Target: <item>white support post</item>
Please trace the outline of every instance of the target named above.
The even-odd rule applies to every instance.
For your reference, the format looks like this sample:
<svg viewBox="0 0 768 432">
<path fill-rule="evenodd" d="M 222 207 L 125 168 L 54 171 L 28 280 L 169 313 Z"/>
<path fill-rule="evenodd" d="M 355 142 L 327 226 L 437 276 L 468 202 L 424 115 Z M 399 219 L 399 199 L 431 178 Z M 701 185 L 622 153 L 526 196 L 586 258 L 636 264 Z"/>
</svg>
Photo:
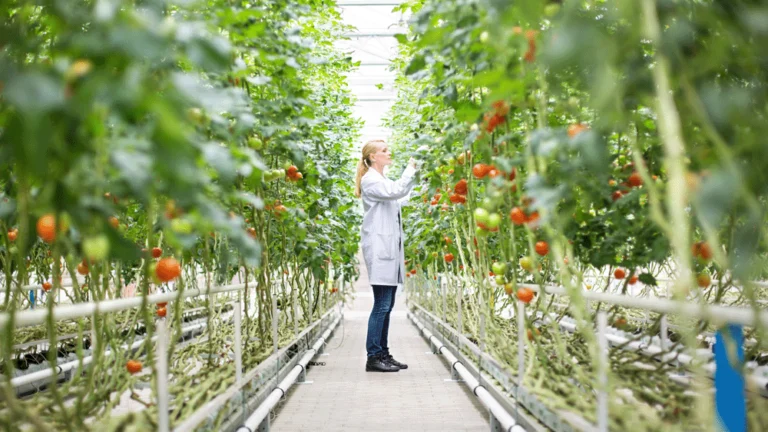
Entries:
<svg viewBox="0 0 768 432">
<path fill-rule="evenodd" d="M 168 366 L 167 362 L 168 350 L 168 339 L 167 324 L 165 319 L 160 319 L 157 324 L 156 366 L 157 394 L 158 420 L 158 432 L 168 432 L 170 429 L 169 412 L 168 375 Z"/>
<path fill-rule="evenodd" d="M 440 288 L 442 296 L 442 316 L 443 322 L 447 324 L 447 297 L 446 290 L 447 284 L 445 278 L 439 278 L 440 282 Z"/>
<path fill-rule="evenodd" d="M 299 329 L 298 314 L 299 310 L 298 301 L 298 291 L 295 286 L 291 286 L 292 298 L 293 306 L 293 317 L 294 337 L 298 337 Z"/>
<path fill-rule="evenodd" d="M 515 411 L 516 418 L 519 419 L 519 414 L 518 410 L 520 403 L 520 391 L 523 387 L 524 376 L 525 372 L 525 346 L 526 342 L 525 319 L 525 304 L 521 301 L 518 300 L 516 312 L 518 331 L 518 366 L 517 379 Z"/>
<path fill-rule="evenodd" d="M 486 316 L 488 312 L 488 303 L 484 293 L 485 286 L 479 290 L 480 302 L 480 314 L 479 343 L 479 347 L 482 352 L 486 352 Z"/>
<path fill-rule="evenodd" d="M 662 315 L 660 322 L 660 344 L 662 351 L 666 351 L 669 345 L 668 340 L 668 320 L 667 315 Z"/>
<path fill-rule="evenodd" d="M 525 368 L 525 346 L 526 342 L 525 319 L 525 304 L 521 301 L 517 300 L 517 309 L 518 341 L 518 387 L 522 387 L 523 379 Z"/>
<path fill-rule="evenodd" d="M 325 312 L 325 308 L 324 310 L 326 296 L 332 286 L 329 288 L 330 287 L 326 286 L 330 284 L 326 284 L 324 291 L 323 289 L 319 294 L 319 304 L 320 302 L 319 311 L 319 316 L 322 316 Z"/>
<path fill-rule="evenodd" d="M 234 305 L 234 349 L 236 373 L 236 383 L 241 385 L 242 379 L 242 347 L 241 324 L 241 315 L 242 303 L 239 299 Z"/>
<path fill-rule="evenodd" d="M 605 311 L 600 311 L 597 316 L 598 346 L 599 351 L 598 356 L 598 379 L 597 412 L 598 432 L 608 432 L 608 379 L 607 377 L 609 364 L 608 351 L 608 341 L 606 336 L 607 322 L 607 315 Z"/>
<path fill-rule="evenodd" d="M 277 354 L 279 348 L 278 345 L 278 322 L 279 316 L 278 318 L 279 311 L 277 307 L 277 296 L 273 292 L 272 301 L 272 319 L 273 341 L 273 345 L 274 351 L 272 353 Z"/>
<path fill-rule="evenodd" d="M 463 291 L 461 283 L 456 283 L 457 309 L 457 330 L 459 335 L 463 336 L 463 320 L 462 305 Z M 463 338 L 459 337 L 458 344 L 460 350 Z"/>
<path fill-rule="evenodd" d="M 312 325 L 314 315 L 313 310 L 313 306 L 314 304 L 313 299 L 314 289 L 313 282 L 316 282 L 314 278 L 312 276 L 312 280 L 307 288 L 309 296 L 308 308 L 309 312 L 308 324 Z"/>
<path fill-rule="evenodd" d="M 434 288 L 430 290 L 430 294 L 432 305 L 432 310 L 436 315 L 437 313 L 437 290 L 439 287 L 439 279 L 437 283 L 434 283 L 434 279 L 433 282 L 429 284 Z"/>
<path fill-rule="evenodd" d="M 95 314 L 91 316 L 91 341 L 90 348 L 93 355 L 96 355 L 97 351 L 97 326 L 96 324 L 97 314 Z"/>
</svg>

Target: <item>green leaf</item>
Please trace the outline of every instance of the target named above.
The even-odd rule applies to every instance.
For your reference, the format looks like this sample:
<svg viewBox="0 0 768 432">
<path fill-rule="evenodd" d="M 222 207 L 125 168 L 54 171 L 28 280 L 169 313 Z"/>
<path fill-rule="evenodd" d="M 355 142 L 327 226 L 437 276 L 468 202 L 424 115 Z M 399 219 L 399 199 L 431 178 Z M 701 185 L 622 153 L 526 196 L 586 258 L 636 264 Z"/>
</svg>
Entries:
<svg viewBox="0 0 768 432">
<path fill-rule="evenodd" d="M 16 211 L 16 201 L 11 198 L 4 198 L 0 197 L 0 218 L 7 221 L 10 217 L 14 215 Z"/>
<path fill-rule="evenodd" d="M 126 183 L 135 195 L 143 197 L 147 196 L 149 184 L 150 185 L 152 160 L 148 155 L 138 152 L 132 152 L 121 150 L 116 150 L 110 156 L 111 162 L 118 170 L 120 174 L 120 178 Z"/>
<path fill-rule="evenodd" d="M 236 173 L 236 164 L 230 153 L 228 148 L 216 143 L 210 143 L 203 146 L 202 149 L 203 154 L 206 161 L 211 167 L 215 169 L 217 174 L 222 181 L 229 184 L 234 181 Z"/>
<path fill-rule="evenodd" d="M 248 192 L 241 191 L 235 196 L 239 199 L 244 202 L 253 206 L 257 210 L 263 210 L 264 206 L 264 203 L 262 199 Z"/>
<path fill-rule="evenodd" d="M 639 281 L 644 284 L 648 286 L 657 286 L 657 281 L 653 275 L 649 273 L 642 273 L 638 275 L 638 277 Z"/>
<path fill-rule="evenodd" d="M 28 72 L 14 77 L 7 83 L 3 92 L 3 98 L 5 102 L 28 114 L 35 115 L 41 115 L 45 112 L 58 107 L 64 103 L 64 88 L 63 83 L 53 78 L 38 72 Z"/>
<path fill-rule="evenodd" d="M 425 59 L 424 59 L 423 55 L 416 55 L 411 61 L 405 71 L 405 76 L 411 75 L 423 69 L 426 65 Z"/>
<path fill-rule="evenodd" d="M 734 191 L 738 189 L 740 181 L 721 169 L 712 173 L 703 180 L 696 196 L 695 202 L 698 216 L 702 223 L 711 227 L 717 227 L 734 204 L 736 197 Z"/>
</svg>

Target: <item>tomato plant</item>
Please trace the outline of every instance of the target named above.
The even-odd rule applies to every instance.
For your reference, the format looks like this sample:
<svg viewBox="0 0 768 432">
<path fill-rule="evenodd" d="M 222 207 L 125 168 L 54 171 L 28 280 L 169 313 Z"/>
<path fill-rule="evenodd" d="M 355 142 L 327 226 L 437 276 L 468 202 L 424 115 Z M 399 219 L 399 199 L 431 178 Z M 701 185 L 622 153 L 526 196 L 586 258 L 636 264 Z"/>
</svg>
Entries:
<svg viewBox="0 0 768 432">
<path fill-rule="evenodd" d="M 46 324 L 26 329 L 2 328 L 0 368 L 6 377 L 15 376 L 17 360 L 28 354 L 14 350 L 14 346 L 43 338 L 54 348 L 45 357 L 51 368 L 72 340 L 58 342 L 58 336 L 94 329 L 82 338 L 97 347 L 90 367 L 67 382 L 14 404 L 15 424 L 42 430 L 64 424 L 83 429 L 87 417 L 95 429 L 107 430 L 108 420 L 99 417 L 116 403 L 111 399 L 137 381 L 153 379 L 155 372 L 124 379 L 109 373 L 107 365 L 125 364 L 132 374 L 153 362 L 152 344 L 144 343 L 129 363 L 127 349 L 139 337 L 153 338 L 156 320 L 163 317 L 174 336 L 182 337 L 186 309 L 203 309 L 210 334 L 206 343 L 170 349 L 169 368 L 180 379 L 179 399 L 194 389 L 183 380 L 227 381 L 233 366 L 216 363 L 234 326 L 219 315 L 229 308 L 224 299 L 177 300 L 156 309 L 145 300 L 149 295 L 246 283 L 240 294 L 243 305 L 244 362 L 254 368 L 261 360 L 264 347 L 272 344 L 273 299 L 284 311 L 279 338 L 311 323 L 333 304 L 326 283 L 348 283 L 357 279 L 360 214 L 353 193 L 353 153 L 361 123 L 353 117 L 346 75 L 356 64 L 335 43 L 348 31 L 338 11 L 328 3 L 303 0 L 274 0 L 248 5 L 215 0 L 175 3 L 153 0 L 119 5 L 113 2 L 28 3 L 14 1 L 0 5 L 0 192 L 0 313 L 10 317 L 35 306 L 53 310 L 61 303 L 98 302 L 136 296 L 142 299 L 141 306 L 129 312 Z M 202 396 L 172 415 L 180 420 L 216 395 L 212 392 L 200 392 Z M 193 377 L 181 372 L 182 364 L 205 355 L 204 367 Z M 124 417 L 125 427 L 143 428 L 141 415 Z M 59 403 L 62 385 L 73 398 L 72 404 Z M 39 417 L 39 406 L 57 407 Z M 110 385 L 94 386 L 106 373 Z M 88 354 L 79 344 L 76 353 L 81 360 Z M 148 415 L 157 408 L 147 403 Z"/>
<path fill-rule="evenodd" d="M 542 292 L 540 301 L 526 305 L 526 324 L 568 315 L 585 328 L 566 342 L 537 339 L 531 372 L 542 384 L 543 401 L 557 393 L 563 399 L 550 403 L 557 411 L 566 405 L 592 422 L 595 399 L 570 397 L 573 378 L 590 387 L 594 369 L 588 353 L 597 353 L 596 316 L 602 310 L 610 315 L 609 322 L 643 337 L 659 337 L 660 317 L 646 318 L 626 308 L 585 301 L 584 291 L 760 308 L 768 297 L 763 285 L 752 282 L 768 278 L 766 228 L 768 178 L 760 164 L 768 149 L 760 144 L 766 128 L 766 53 L 746 41 L 765 42 L 768 35 L 744 17 L 765 7 L 746 2 L 665 2 L 650 0 L 634 2 L 580 2 L 419 0 L 396 8 L 414 14 L 407 33 L 399 35 L 398 98 L 388 116 L 396 152 L 409 153 L 426 144 L 429 148 L 418 193 L 428 196 L 451 187 L 465 199 L 447 211 L 437 211 L 415 200 L 405 215 L 406 237 L 418 247 L 406 248 L 406 258 L 424 263 L 428 276 L 451 272 L 461 281 L 455 294 L 467 305 L 463 325 L 501 359 L 514 357 L 500 347 L 518 339 L 508 329 L 516 327 L 514 299 L 507 294 L 521 283 L 561 286 L 565 295 Z M 633 392 L 633 399 L 612 395 L 641 408 L 635 413 L 611 412 L 611 428 L 648 430 L 703 427 L 712 400 L 671 391 L 663 374 L 641 374 L 655 390 L 647 393 L 637 374 L 615 365 L 611 379 Z M 686 329 L 677 341 L 693 354 L 704 329 L 714 333 L 718 324 L 705 320 L 696 324 L 675 316 Z M 748 415 L 751 426 L 763 429 L 768 422 L 757 399 L 749 397 Z M 445 248 L 441 236 L 449 234 L 454 242 L 448 247 L 460 265 L 449 266 L 430 255 Z M 755 360 L 767 349 L 764 329 L 758 324 L 746 331 L 758 335 L 750 353 Z M 676 400 L 672 408 L 654 411 L 655 397 Z M 499 276 L 493 262 L 519 263 Z M 611 350 L 612 358 L 634 359 L 632 355 Z M 495 281 L 486 276 L 492 267 Z"/>
</svg>

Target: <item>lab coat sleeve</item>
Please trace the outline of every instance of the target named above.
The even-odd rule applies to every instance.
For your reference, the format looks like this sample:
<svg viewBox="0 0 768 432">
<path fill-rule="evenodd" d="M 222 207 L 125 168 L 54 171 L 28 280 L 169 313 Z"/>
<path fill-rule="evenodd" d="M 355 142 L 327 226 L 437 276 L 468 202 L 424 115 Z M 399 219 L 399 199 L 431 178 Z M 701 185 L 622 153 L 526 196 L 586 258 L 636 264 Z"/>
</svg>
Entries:
<svg viewBox="0 0 768 432">
<path fill-rule="evenodd" d="M 401 208 L 407 206 L 409 202 L 411 196 L 411 192 L 409 189 L 409 191 L 404 197 L 397 200 L 397 201 Z"/>
<path fill-rule="evenodd" d="M 416 170 L 409 165 L 404 171 L 400 179 L 396 181 L 387 181 L 389 180 L 373 177 L 364 177 L 361 187 L 365 195 L 374 201 L 387 201 L 398 200 L 408 196 L 415 182 L 415 176 Z"/>
</svg>

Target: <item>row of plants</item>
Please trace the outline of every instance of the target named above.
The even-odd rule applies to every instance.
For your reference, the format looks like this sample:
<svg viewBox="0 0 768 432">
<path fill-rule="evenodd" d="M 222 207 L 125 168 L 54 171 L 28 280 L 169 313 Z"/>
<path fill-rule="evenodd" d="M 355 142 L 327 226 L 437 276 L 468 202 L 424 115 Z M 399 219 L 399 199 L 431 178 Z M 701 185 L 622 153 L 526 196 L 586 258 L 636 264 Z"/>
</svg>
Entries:
<svg viewBox="0 0 768 432">
<path fill-rule="evenodd" d="M 448 1 L 412 0 L 395 9 L 413 14 L 408 34 L 397 35 L 401 53 L 396 61 L 398 98 L 388 117 L 396 150 L 409 153 L 425 144 L 429 146 L 418 194 L 405 214 L 409 275 L 433 283 L 440 273 L 458 275 L 464 312 L 464 330 L 516 372 L 515 302 L 526 302 L 527 368 L 523 381 L 551 409 L 573 412 L 595 424 L 598 348 L 594 322 L 598 311 L 608 311 L 610 325 L 633 334 L 631 341 L 659 337 L 661 317 L 641 321 L 644 313 L 584 300 L 585 290 L 667 298 L 682 302 L 730 305 L 761 311 L 768 299 L 764 286 L 753 281 L 766 279 L 766 178 L 761 166 L 766 110 L 766 54 L 758 46 L 768 35 L 755 18 L 768 10 L 752 2 L 582 1 Z M 612 348 L 609 381 L 611 430 L 695 430 L 715 428 L 715 411 L 711 377 L 699 361 L 683 367 Z M 671 349 L 691 354 L 701 347 L 700 332 L 717 330 L 723 323 L 669 317 L 679 325 Z M 760 359 L 766 348 L 765 326 L 757 321 L 746 331 L 748 361 Z M 766 428 L 765 400 L 751 387 L 747 399 L 749 428 Z M 536 293 L 520 284 L 562 285 L 568 294 L 564 297 Z M 689 388 L 668 379 L 670 370 L 693 377 Z M 575 319 L 578 332 L 561 336 L 561 320 Z M 440 307 L 442 302 L 429 300 L 423 307 Z"/>
<path fill-rule="evenodd" d="M 58 348 L 61 333 L 78 332 L 73 346 L 80 360 L 89 347 L 93 361 L 63 384 L 54 381 L 31 398 L 18 400 L 8 378 L 0 382 L 0 422 L 7 431 L 33 426 L 37 430 L 123 429 L 157 424 L 153 338 L 157 320 L 167 319 L 174 343 L 180 340 L 185 308 L 206 307 L 206 330 L 199 344 L 170 345 L 169 362 L 172 378 L 172 422 L 180 421 L 215 396 L 218 389 L 233 382 L 232 325 L 219 314 L 233 296 L 206 296 L 196 301 L 151 305 L 145 298 L 150 294 L 246 283 L 234 296 L 245 304 L 243 321 L 244 365 L 251 369 L 271 352 L 273 303 L 286 313 L 280 313 L 280 342 L 285 342 L 339 299 L 338 285 L 355 279 L 359 216 L 353 209 L 351 150 L 361 125 L 351 114 L 352 97 L 343 76 L 356 65 L 333 45 L 347 29 L 331 1 L 284 0 L 234 3 L 220 0 L 105 2 L 9 1 L 0 10 L 0 136 L 0 310 L 7 320 L 1 331 L 2 375 L 13 378 L 22 352 L 13 345 L 41 339 Z M 138 310 L 58 322 L 51 312 L 64 303 L 98 302 L 134 296 L 144 299 Z M 44 325 L 17 330 L 15 318 L 33 305 L 29 290 L 37 292 L 37 306 L 49 311 Z M 147 406 L 141 413 L 111 416 L 125 393 Z M 48 349 L 44 355 L 53 371 L 61 360 L 59 349 Z M 150 395 L 138 395 L 141 381 L 152 384 Z M 141 336 L 146 340 L 138 350 L 126 349 Z"/>
</svg>

